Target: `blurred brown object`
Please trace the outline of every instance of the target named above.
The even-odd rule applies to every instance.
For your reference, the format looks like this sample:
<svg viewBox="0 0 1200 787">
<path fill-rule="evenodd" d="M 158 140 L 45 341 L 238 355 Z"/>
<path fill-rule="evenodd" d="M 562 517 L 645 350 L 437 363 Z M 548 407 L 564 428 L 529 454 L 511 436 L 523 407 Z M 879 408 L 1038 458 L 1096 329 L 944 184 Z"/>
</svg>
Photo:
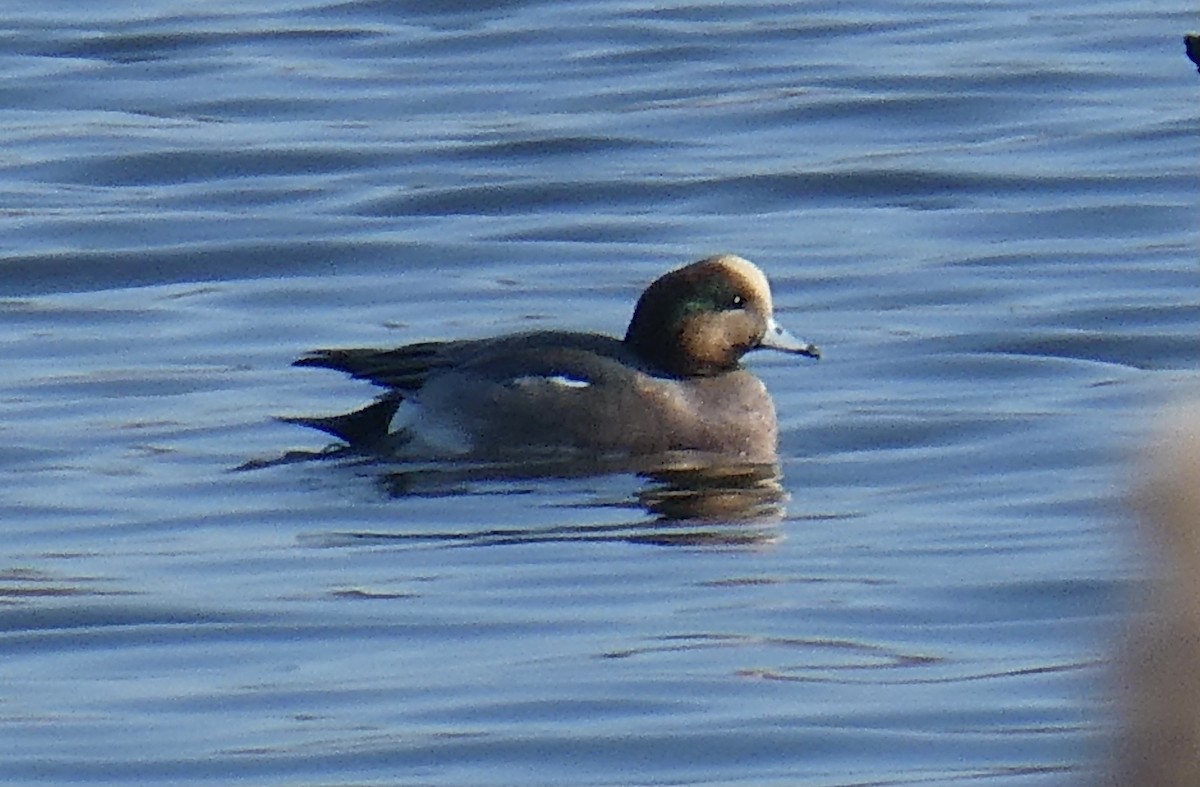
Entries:
<svg viewBox="0 0 1200 787">
<path fill-rule="evenodd" d="M 1158 550 L 1159 574 L 1150 596 L 1146 615 L 1134 623 L 1118 677 L 1125 719 L 1116 750 L 1116 764 L 1108 783 L 1114 787 L 1200 787 L 1200 402 L 1171 413 L 1152 443 L 1147 459 L 1149 471 L 1137 497 L 1138 512 L 1148 541 Z"/>
</svg>

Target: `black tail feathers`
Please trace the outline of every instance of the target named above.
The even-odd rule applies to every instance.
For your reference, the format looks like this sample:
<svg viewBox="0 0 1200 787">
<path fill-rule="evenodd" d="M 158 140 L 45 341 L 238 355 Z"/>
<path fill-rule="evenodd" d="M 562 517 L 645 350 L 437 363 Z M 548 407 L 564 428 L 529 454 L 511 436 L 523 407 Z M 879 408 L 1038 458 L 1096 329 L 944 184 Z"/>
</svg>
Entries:
<svg viewBox="0 0 1200 787">
<path fill-rule="evenodd" d="M 281 417 L 279 420 L 312 428 L 324 432 L 348 443 L 351 447 L 365 449 L 377 449 L 385 444 L 389 436 L 389 426 L 402 400 L 398 397 L 384 397 L 360 409 L 343 415 L 319 417 Z"/>
</svg>

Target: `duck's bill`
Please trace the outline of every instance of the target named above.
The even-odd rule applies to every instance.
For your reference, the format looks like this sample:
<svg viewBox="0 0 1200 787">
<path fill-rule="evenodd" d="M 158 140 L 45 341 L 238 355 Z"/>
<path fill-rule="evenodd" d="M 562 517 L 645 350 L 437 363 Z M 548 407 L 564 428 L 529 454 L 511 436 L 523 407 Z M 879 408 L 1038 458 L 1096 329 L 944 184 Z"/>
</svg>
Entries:
<svg viewBox="0 0 1200 787">
<path fill-rule="evenodd" d="M 779 324 L 771 317 L 768 323 L 766 332 L 759 346 L 763 348 L 768 348 L 790 353 L 803 355 L 814 358 L 820 358 L 821 350 L 814 344 L 799 340 Z"/>
</svg>

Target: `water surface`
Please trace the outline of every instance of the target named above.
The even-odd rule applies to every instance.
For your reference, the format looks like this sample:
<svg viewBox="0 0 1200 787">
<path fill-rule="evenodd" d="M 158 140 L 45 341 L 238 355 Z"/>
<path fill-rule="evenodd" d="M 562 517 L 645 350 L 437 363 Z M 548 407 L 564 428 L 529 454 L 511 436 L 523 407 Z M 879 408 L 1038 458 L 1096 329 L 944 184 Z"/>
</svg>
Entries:
<svg viewBox="0 0 1200 787">
<path fill-rule="evenodd" d="M 1104 677 L 1112 639 L 1147 568 L 1125 526 L 1130 454 L 1159 403 L 1196 378 L 1200 355 L 1196 278 L 1197 78 L 1181 47 L 1195 9 L 1169 3 L 595 3 L 591 2 L 339 3 L 272 0 L 255 4 L 40 5 L 4 12 L 0 182 L 0 465 L 8 482 L 0 503 L 0 750 L 4 783 L 583 785 L 1070 784 L 1101 759 L 1111 722 Z M 551 326 L 622 332 L 640 288 L 668 268 L 721 250 L 749 256 L 772 276 L 779 319 L 826 351 L 816 366 L 765 354 L 749 359 L 774 393 L 781 420 L 781 491 L 753 517 L 680 518 L 667 483 L 626 473 L 553 477 L 400 472 L 390 463 L 337 458 L 233 472 L 243 462 L 324 448 L 325 439 L 274 417 L 345 410 L 372 397 L 370 386 L 288 364 L 311 347 L 387 345 Z"/>
</svg>

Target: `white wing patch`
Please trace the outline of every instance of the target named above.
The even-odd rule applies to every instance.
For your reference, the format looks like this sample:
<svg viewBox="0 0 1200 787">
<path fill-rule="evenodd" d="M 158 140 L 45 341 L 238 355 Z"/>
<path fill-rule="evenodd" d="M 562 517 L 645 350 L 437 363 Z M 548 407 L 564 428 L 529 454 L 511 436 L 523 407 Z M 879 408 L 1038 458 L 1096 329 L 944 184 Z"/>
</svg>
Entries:
<svg viewBox="0 0 1200 787">
<path fill-rule="evenodd" d="M 389 425 L 389 433 L 406 433 L 413 450 L 422 453 L 430 453 L 436 456 L 455 456 L 465 454 L 472 450 L 472 442 L 468 434 L 458 425 L 451 423 L 422 407 L 419 403 L 404 399 L 398 408 Z"/>
<path fill-rule="evenodd" d="M 590 380 L 564 375 L 529 375 L 513 378 L 512 384 L 518 387 L 548 384 L 565 389 L 582 389 L 590 387 L 592 384 Z"/>
</svg>

